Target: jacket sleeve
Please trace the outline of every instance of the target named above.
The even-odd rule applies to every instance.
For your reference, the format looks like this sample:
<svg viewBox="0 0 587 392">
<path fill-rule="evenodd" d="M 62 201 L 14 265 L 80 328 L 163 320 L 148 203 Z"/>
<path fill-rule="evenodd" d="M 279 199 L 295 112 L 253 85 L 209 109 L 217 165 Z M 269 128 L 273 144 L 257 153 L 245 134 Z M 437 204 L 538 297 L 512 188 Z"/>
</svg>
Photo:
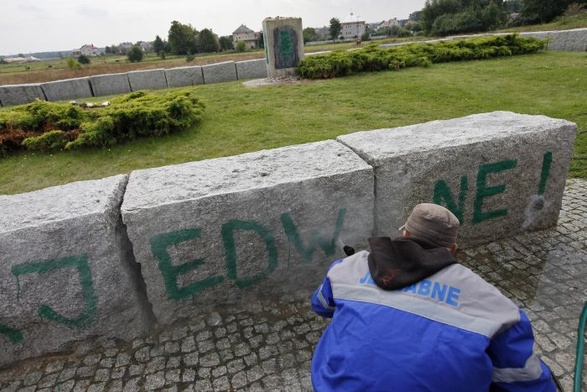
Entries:
<svg viewBox="0 0 587 392">
<path fill-rule="evenodd" d="M 533 350 L 534 344 L 534 337 L 530 321 L 522 310 L 520 310 L 520 321 L 493 339 L 488 350 L 493 363 L 494 371 L 491 391 L 510 392 L 555 392 L 556 388 L 550 370 L 535 354 Z"/>
<path fill-rule="evenodd" d="M 319 288 L 313 293 L 311 300 L 311 305 L 313 310 L 318 314 L 324 317 L 332 318 L 335 310 L 335 304 L 332 291 L 331 285 L 328 276 L 326 276 L 323 281 Z M 329 270 L 335 265 L 341 263 L 342 259 L 334 262 L 329 268 Z"/>
</svg>

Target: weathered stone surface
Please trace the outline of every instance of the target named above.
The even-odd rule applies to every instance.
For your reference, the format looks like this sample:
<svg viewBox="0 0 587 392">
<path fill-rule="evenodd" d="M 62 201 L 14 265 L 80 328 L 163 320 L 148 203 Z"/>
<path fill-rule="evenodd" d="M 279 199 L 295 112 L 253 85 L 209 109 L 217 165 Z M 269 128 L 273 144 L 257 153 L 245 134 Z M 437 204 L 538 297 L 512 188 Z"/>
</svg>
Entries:
<svg viewBox="0 0 587 392">
<path fill-rule="evenodd" d="M 265 59 L 259 59 L 255 60 L 251 60 L 236 62 L 237 78 L 240 80 L 246 79 L 261 78 L 267 78 L 268 73 L 267 70 L 267 63 Z"/>
<path fill-rule="evenodd" d="M 375 168 L 375 216 L 376 232 L 381 235 L 397 235 L 412 208 L 420 202 L 436 202 L 447 206 L 462 220 L 459 241 L 463 246 L 488 242 L 528 230 L 540 229 L 555 225 L 559 212 L 577 126 L 571 122 L 540 116 L 521 115 L 509 112 L 493 112 L 444 121 L 436 121 L 406 127 L 362 132 L 341 136 L 337 139 L 354 150 Z"/>
<path fill-rule="evenodd" d="M 49 101 L 57 101 L 91 97 L 93 96 L 88 76 L 82 78 L 78 78 L 42 83 L 41 86 L 45 94 L 46 99 Z"/>
<path fill-rule="evenodd" d="M 164 69 L 155 69 L 151 70 L 134 71 L 128 72 L 128 77 L 130 85 L 132 91 L 168 88 Z"/>
<path fill-rule="evenodd" d="M 122 94 L 126 94 L 131 92 L 130 82 L 127 73 L 120 73 L 116 74 L 109 74 L 90 76 L 90 81 L 94 95 L 95 96 L 101 96 Z"/>
<path fill-rule="evenodd" d="M 201 66 L 189 66 L 187 67 L 178 67 L 165 70 L 168 87 L 178 87 L 198 85 L 204 83 L 204 80 Z"/>
<path fill-rule="evenodd" d="M 159 322 L 167 323 L 193 313 L 195 304 L 200 311 L 206 306 L 235 300 L 252 292 L 277 294 L 295 288 L 316 286 L 331 261 L 342 255 L 341 241 L 364 248 L 373 226 L 373 170 L 351 150 L 332 140 L 223 158 L 132 172 L 122 206 L 122 214 L 137 260 L 141 264 L 149 298 Z"/>
<path fill-rule="evenodd" d="M 98 336 L 116 337 L 129 340 L 146 332 L 148 316 L 143 310 L 144 295 L 138 295 L 137 265 L 133 261 L 130 246 L 121 222 L 119 208 L 127 180 L 127 176 L 116 176 L 100 180 L 80 182 L 23 194 L 0 197 L 0 320 L 0 365 L 18 360 L 51 352 L 64 351 L 76 341 Z"/>
<path fill-rule="evenodd" d="M 540 39 L 544 39 L 548 38 L 549 42 L 547 48 L 550 50 L 573 51 L 587 51 L 587 28 L 576 29 L 557 31 L 533 32 L 521 33 L 520 36 L 531 36 Z"/>
<path fill-rule="evenodd" d="M 0 101 L 3 106 L 10 106 L 24 104 L 36 101 L 36 99 L 47 100 L 40 84 L 22 84 L 20 85 L 12 85 L 0 86 Z"/>
<path fill-rule="evenodd" d="M 204 83 L 207 84 L 225 82 L 237 80 L 236 68 L 234 60 L 225 62 L 207 65 L 203 65 L 202 68 Z"/>
</svg>

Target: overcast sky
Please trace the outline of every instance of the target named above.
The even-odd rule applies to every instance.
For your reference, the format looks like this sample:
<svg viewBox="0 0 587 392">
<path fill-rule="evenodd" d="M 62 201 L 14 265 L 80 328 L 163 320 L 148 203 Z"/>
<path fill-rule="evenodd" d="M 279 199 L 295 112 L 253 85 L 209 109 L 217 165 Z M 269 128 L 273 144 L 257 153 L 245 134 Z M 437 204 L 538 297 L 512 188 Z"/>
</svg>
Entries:
<svg viewBox="0 0 587 392">
<path fill-rule="evenodd" d="M 0 55 L 23 54 L 35 52 L 69 50 L 88 44 L 103 47 L 124 42 L 151 41 L 158 35 L 166 41 L 171 22 L 175 20 L 183 24 L 190 24 L 199 31 L 207 27 L 220 36 L 231 35 L 242 23 L 254 31 L 262 31 L 262 21 L 267 17 L 300 17 L 304 28 L 328 26 L 331 18 L 335 17 L 343 21 L 352 13 L 369 23 L 393 18 L 405 19 L 413 12 L 424 8 L 425 0 L 242 0 L 238 1 L 224 0 L 203 1 L 187 0 L 0 0 Z"/>
</svg>

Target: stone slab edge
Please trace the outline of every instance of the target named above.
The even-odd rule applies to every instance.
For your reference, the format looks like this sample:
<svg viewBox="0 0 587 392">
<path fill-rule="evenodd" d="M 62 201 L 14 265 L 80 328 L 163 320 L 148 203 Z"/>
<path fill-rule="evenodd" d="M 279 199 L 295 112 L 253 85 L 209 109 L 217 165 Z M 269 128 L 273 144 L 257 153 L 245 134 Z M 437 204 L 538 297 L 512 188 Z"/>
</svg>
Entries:
<svg viewBox="0 0 587 392">
<path fill-rule="evenodd" d="M 69 79 L 44 83 L 40 84 L 48 101 L 56 101 L 92 97 L 93 93 L 91 87 L 89 77 L 85 77 L 81 78 Z"/>
</svg>

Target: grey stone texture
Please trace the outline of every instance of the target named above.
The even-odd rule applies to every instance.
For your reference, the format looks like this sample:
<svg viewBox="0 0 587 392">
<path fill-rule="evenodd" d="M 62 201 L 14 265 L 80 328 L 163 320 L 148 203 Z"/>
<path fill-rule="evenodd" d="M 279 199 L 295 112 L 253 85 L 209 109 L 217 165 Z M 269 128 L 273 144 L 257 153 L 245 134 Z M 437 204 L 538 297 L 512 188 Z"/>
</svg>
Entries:
<svg viewBox="0 0 587 392">
<path fill-rule="evenodd" d="M 277 17 L 263 19 L 263 36 L 265 49 L 267 60 L 267 77 L 272 78 L 294 76 L 299 62 L 303 60 L 305 51 L 303 37 L 302 22 L 302 18 Z"/>
<path fill-rule="evenodd" d="M 234 61 L 227 61 L 219 63 L 207 65 L 203 65 L 202 68 L 204 83 L 208 84 L 226 82 L 233 81 L 237 80 L 236 66 Z"/>
<path fill-rule="evenodd" d="M 134 71 L 128 72 L 128 77 L 130 85 L 132 91 L 144 90 L 159 89 L 163 89 L 168 88 L 164 69 L 154 69 L 152 70 L 148 70 Z"/>
<path fill-rule="evenodd" d="M 21 84 L 19 85 L 10 85 L 0 86 L 0 102 L 2 106 L 8 106 L 19 105 L 33 102 L 38 99 L 41 100 L 46 100 L 45 94 L 40 84 Z"/>
<path fill-rule="evenodd" d="M 409 213 L 417 203 L 432 202 L 445 205 L 455 212 L 461 223 L 458 241 L 463 246 L 489 242 L 529 230 L 544 229 L 555 224 L 558 216 L 575 137 L 576 125 L 567 121 L 541 116 L 522 115 L 510 112 L 493 112 L 449 120 L 437 121 L 400 128 L 369 131 L 340 136 L 337 140 L 350 147 L 375 168 L 375 232 L 379 235 L 395 235 L 404 223 Z"/>
<path fill-rule="evenodd" d="M 130 93 L 131 89 L 128 74 L 126 73 L 120 73 L 116 74 L 93 75 L 89 77 L 94 96 L 102 96 L 122 94 Z"/>
<path fill-rule="evenodd" d="M 94 96 L 90 85 L 90 81 L 88 77 L 81 78 L 77 78 L 55 81 L 40 84 L 48 101 L 53 101 L 68 100 L 80 98 L 85 98 Z"/>
<path fill-rule="evenodd" d="M 530 36 L 541 39 L 549 38 L 549 42 L 547 48 L 549 50 L 572 51 L 587 51 L 587 28 L 579 28 L 575 29 L 558 31 L 532 32 L 526 32 L 519 34 L 522 36 Z"/>
<path fill-rule="evenodd" d="M 66 391 L 79 390 L 130 391 L 158 390 L 167 391 L 277 391 L 308 392 L 313 390 L 310 379 L 310 363 L 314 348 L 328 321 L 313 313 L 308 303 L 313 289 L 292 289 L 280 296 L 249 298 L 247 302 L 240 302 L 200 312 L 193 312 L 188 319 L 159 328 L 148 336 L 126 343 L 111 339 L 97 339 L 89 348 L 68 355 L 50 356 L 15 364 L 0 370 L 0 391 Z M 537 354 L 550 368 L 567 392 L 573 390 L 578 325 L 587 285 L 587 180 L 569 180 L 564 194 L 562 208 L 557 225 L 549 229 L 527 233 L 457 252 L 457 259 L 490 282 L 524 309 L 533 323 Z M 587 390 L 587 379 L 583 377 L 582 390 Z"/>
<path fill-rule="evenodd" d="M 348 148 L 331 140 L 223 158 L 132 172 L 122 206 L 122 215 L 146 284 L 149 299 L 159 323 L 167 324 L 210 306 L 260 292 L 276 294 L 297 287 L 318 284 L 316 268 L 323 269 L 325 260 L 342 255 L 341 242 L 351 242 L 364 248 L 373 226 L 373 170 Z"/>
<path fill-rule="evenodd" d="M 165 70 L 168 87 L 172 88 L 175 87 L 180 87 L 197 85 L 204 84 L 204 79 L 201 66 L 187 66 L 185 67 L 178 67 Z"/>
<path fill-rule="evenodd" d="M 256 60 L 252 60 L 236 62 L 236 66 L 237 76 L 238 80 L 248 79 L 263 78 L 267 78 L 268 74 L 267 65 L 267 61 L 264 59 L 258 59 Z"/>
<path fill-rule="evenodd" d="M 129 263 L 130 246 L 122 225 L 119 208 L 128 177 L 121 175 L 100 180 L 79 182 L 18 195 L 0 195 L 0 319 L 0 365 L 47 353 L 67 351 L 74 342 L 97 336 L 116 337 L 129 340 L 144 334 L 149 328 L 149 313 L 144 310 L 145 300 L 139 296 L 141 281 L 137 266 Z"/>
</svg>

